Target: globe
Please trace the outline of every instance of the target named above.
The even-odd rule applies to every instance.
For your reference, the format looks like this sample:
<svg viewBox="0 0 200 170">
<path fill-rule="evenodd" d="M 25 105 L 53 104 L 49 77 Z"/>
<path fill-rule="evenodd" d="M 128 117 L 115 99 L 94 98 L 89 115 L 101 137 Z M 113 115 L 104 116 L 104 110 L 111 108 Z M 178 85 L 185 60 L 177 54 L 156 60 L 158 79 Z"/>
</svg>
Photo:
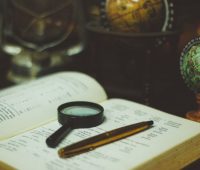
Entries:
<svg viewBox="0 0 200 170">
<path fill-rule="evenodd" d="M 180 68 L 183 79 L 190 89 L 194 91 L 196 98 L 196 102 L 198 106 L 198 108 L 197 110 L 189 111 L 186 115 L 187 118 L 194 121 L 200 122 L 200 38 L 196 38 L 192 40 L 187 44 L 182 53 L 180 63 Z"/>
<path fill-rule="evenodd" d="M 185 82 L 188 86 L 191 89 L 195 92 L 200 92 L 200 44 L 194 44 L 196 45 L 192 45 L 188 50 L 183 53 L 181 61 L 181 65 L 180 66 L 182 75 Z"/>
<path fill-rule="evenodd" d="M 107 0 L 106 3 L 106 15 L 112 30 L 114 31 L 127 32 L 155 32 L 162 31 L 166 29 L 166 22 L 167 12 L 165 7 L 166 5 L 165 0 Z"/>
</svg>

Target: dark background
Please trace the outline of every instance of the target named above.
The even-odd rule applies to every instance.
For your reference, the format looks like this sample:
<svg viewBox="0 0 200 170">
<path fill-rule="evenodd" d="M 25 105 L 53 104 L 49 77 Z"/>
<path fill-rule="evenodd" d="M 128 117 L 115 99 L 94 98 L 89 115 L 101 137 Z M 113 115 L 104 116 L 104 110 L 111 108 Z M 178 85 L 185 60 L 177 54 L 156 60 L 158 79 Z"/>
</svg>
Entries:
<svg viewBox="0 0 200 170">
<path fill-rule="evenodd" d="M 199 15 L 200 2 L 196 0 L 190 1 L 182 0 L 174 1 L 175 7 L 175 21 L 173 30 L 173 35 L 164 35 L 160 37 L 166 37 L 166 41 L 162 45 L 157 48 L 151 47 L 153 38 L 149 38 L 142 36 L 140 38 L 132 36 L 128 37 L 121 35 L 111 35 L 97 29 L 87 29 L 88 40 L 88 44 L 86 52 L 86 61 L 84 65 L 87 67 L 86 71 L 96 77 L 105 87 L 110 97 L 121 97 L 143 103 L 159 109 L 165 111 L 184 117 L 186 112 L 196 108 L 195 100 L 193 92 L 190 91 L 184 83 L 180 74 L 179 63 L 181 52 L 185 45 L 193 38 L 199 36 L 200 22 L 200 13 Z M 149 50 L 150 50 L 150 54 L 148 55 Z"/>
<path fill-rule="evenodd" d="M 89 29 L 87 26 L 91 20 L 91 16 L 87 12 L 87 10 L 91 4 L 98 4 L 99 0 L 87 0 L 83 3 L 82 1 L 78 1 L 83 9 L 81 15 L 83 16 L 81 19 L 83 29 L 86 39 L 85 48 L 82 52 L 65 63 L 66 64 L 58 69 L 46 71 L 45 74 L 60 70 L 76 70 L 85 72 L 95 77 L 105 88 L 110 98 L 111 97 L 120 97 L 140 102 L 170 113 L 184 117 L 186 112 L 196 107 L 194 95 L 186 86 L 183 81 L 180 74 L 179 65 L 180 53 L 188 41 L 195 37 L 199 36 L 200 32 L 200 12 L 199 14 L 200 2 L 197 0 L 190 1 L 186 0 L 180 0 L 174 1 L 175 7 L 175 21 L 172 35 L 161 35 L 161 37 L 165 37 L 166 41 L 160 46 L 158 48 L 152 47 L 154 37 L 147 38 L 142 36 L 141 37 L 117 35 L 111 35 L 97 29 Z M 0 51 L 0 88 L 4 88 L 13 84 L 6 79 L 6 75 L 10 67 L 10 56 L 2 51 Z M 3 4 L 6 1 L 0 0 L 0 12 L 3 13 Z"/>
</svg>

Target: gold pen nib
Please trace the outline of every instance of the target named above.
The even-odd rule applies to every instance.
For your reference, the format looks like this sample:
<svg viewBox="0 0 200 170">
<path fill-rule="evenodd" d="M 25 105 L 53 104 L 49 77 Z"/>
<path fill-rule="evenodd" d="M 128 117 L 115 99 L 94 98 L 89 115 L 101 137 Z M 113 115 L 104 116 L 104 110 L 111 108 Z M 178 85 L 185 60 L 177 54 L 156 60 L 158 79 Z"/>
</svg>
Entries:
<svg viewBox="0 0 200 170">
<path fill-rule="evenodd" d="M 58 150 L 58 154 L 62 159 L 65 155 L 65 152 L 63 148 L 62 148 Z"/>
</svg>

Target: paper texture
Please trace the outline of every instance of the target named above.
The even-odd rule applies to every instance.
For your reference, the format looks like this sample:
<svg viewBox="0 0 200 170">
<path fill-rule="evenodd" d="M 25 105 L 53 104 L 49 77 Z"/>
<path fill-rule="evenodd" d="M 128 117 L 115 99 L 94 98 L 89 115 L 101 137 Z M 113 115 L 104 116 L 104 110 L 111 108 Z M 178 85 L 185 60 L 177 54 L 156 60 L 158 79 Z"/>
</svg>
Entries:
<svg viewBox="0 0 200 170">
<path fill-rule="evenodd" d="M 75 100 L 83 100 L 88 101 L 99 102 L 105 100 L 107 97 L 102 87 L 92 78 L 84 74 L 74 72 L 70 72 L 66 73 L 62 72 L 64 73 L 59 73 L 39 79 L 35 81 L 1 91 L 0 94 L 0 140 L 9 137 L 36 127 L 40 125 L 56 119 L 57 115 L 57 107 L 63 103 Z"/>
<path fill-rule="evenodd" d="M 164 158 L 165 153 L 174 152 L 181 150 L 181 154 L 189 153 L 188 150 L 184 150 L 184 143 L 188 143 L 189 140 L 192 146 L 193 138 L 195 138 L 196 144 L 200 145 L 200 124 L 181 118 L 132 102 L 119 99 L 114 99 L 101 103 L 105 109 L 105 113 L 106 119 L 104 123 L 97 127 L 84 129 L 79 129 L 73 130 L 59 146 L 55 149 L 48 148 L 45 142 L 46 138 L 60 126 L 56 121 L 9 139 L 0 142 L 0 159 L 8 164 L 13 165 L 18 169 L 23 170 L 58 170 L 62 169 L 71 170 L 86 170 L 90 169 L 95 170 L 108 170 L 112 169 L 119 170 L 126 170 L 139 168 L 144 169 L 149 166 L 148 162 L 156 162 L 155 159 Z M 154 123 L 153 127 L 145 131 L 127 138 L 101 147 L 89 152 L 66 159 L 62 159 L 58 157 L 57 150 L 62 147 L 72 143 L 103 132 L 134 123 L 153 119 Z"/>
</svg>

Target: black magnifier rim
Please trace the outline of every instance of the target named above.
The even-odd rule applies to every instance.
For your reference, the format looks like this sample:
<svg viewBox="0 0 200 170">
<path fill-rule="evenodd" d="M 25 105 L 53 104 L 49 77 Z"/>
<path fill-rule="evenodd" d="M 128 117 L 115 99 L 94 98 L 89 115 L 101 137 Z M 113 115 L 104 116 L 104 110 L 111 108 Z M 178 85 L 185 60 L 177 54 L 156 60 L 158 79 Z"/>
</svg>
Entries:
<svg viewBox="0 0 200 170">
<path fill-rule="evenodd" d="M 104 116 L 103 111 L 104 113 L 104 108 L 100 105 L 96 103 L 85 101 L 75 101 L 71 102 L 68 102 L 63 104 L 59 106 L 57 110 L 58 110 L 58 122 L 63 125 L 66 123 L 69 123 L 72 128 L 87 128 L 97 126 L 101 124 L 104 120 Z M 79 116 L 69 115 L 62 113 L 62 110 L 68 107 L 72 107 L 73 106 L 80 106 L 93 108 L 100 111 L 98 113 L 94 115 L 83 116 Z"/>
</svg>

